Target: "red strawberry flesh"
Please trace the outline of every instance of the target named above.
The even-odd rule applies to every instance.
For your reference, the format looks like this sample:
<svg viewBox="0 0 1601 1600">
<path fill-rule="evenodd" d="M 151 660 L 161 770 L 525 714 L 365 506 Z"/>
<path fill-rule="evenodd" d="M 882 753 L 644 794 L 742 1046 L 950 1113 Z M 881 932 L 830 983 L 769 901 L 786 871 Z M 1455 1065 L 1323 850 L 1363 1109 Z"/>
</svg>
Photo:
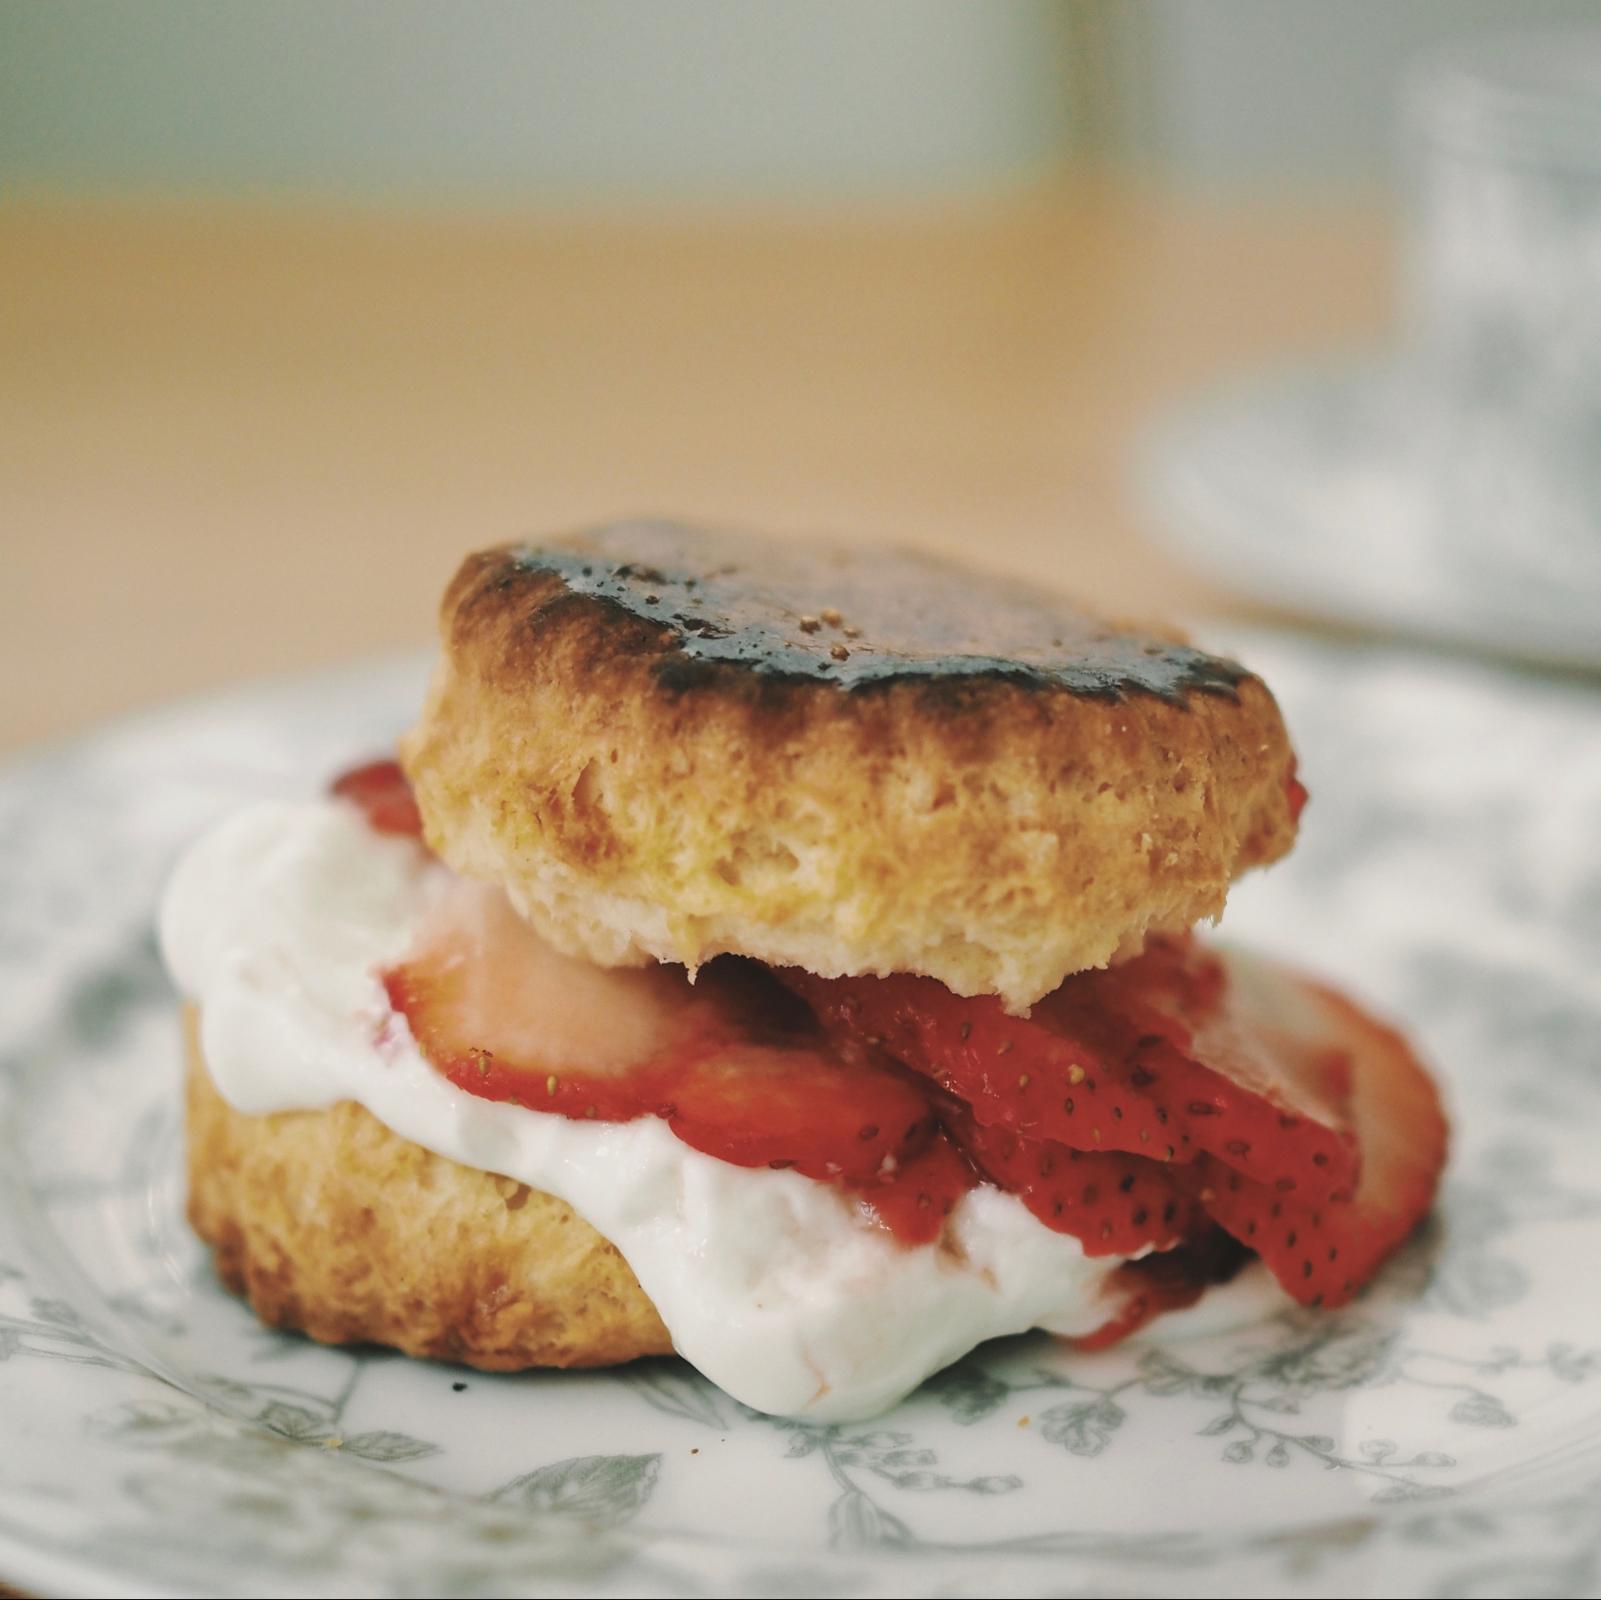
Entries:
<svg viewBox="0 0 1601 1600">
<path fill-rule="evenodd" d="M 870 1214 L 904 1244 L 928 1243 L 938 1238 L 957 1200 L 980 1180 L 969 1158 L 944 1129 L 938 1130 L 925 1150 L 900 1164 L 891 1181 L 862 1186 L 856 1192 Z"/>
<path fill-rule="evenodd" d="M 1113 1276 L 1108 1290 L 1117 1310 L 1099 1329 L 1070 1341 L 1077 1349 L 1091 1351 L 1107 1348 L 1129 1337 L 1162 1313 L 1189 1307 L 1212 1285 L 1229 1281 L 1248 1258 L 1248 1252 L 1219 1227 L 1203 1227 L 1179 1248 L 1125 1263 Z"/>
<path fill-rule="evenodd" d="M 994 997 L 959 998 L 933 979 L 912 976 L 827 980 L 787 967 L 778 975 L 814 1008 L 832 1035 L 879 1046 L 969 1106 L 978 1123 L 1011 1128 L 1087 1150 L 1121 1151 L 1160 1160 L 1188 1159 L 1180 1128 L 1172 1126 L 1162 1107 L 1135 1091 L 1124 1063 L 1106 1057 L 1088 1040 L 1028 1019 L 1008 1016 Z"/>
<path fill-rule="evenodd" d="M 1310 1050 L 1339 1052 L 1349 1069 L 1352 1129 L 1363 1154 L 1362 1171 L 1353 1193 L 1318 1202 L 1280 1193 L 1212 1161 L 1198 1162 L 1193 1172 L 1177 1176 L 1219 1224 L 1259 1255 L 1285 1289 L 1303 1305 L 1336 1306 L 1347 1302 L 1411 1233 L 1431 1208 L 1446 1152 L 1447 1125 L 1435 1085 L 1401 1037 L 1329 989 L 1253 958 L 1230 956 L 1229 965 L 1235 988 L 1263 1003 L 1271 997 L 1282 1033 Z"/>
<path fill-rule="evenodd" d="M 1204 1152 L 1261 1182 L 1320 1198 L 1349 1189 L 1357 1179 L 1358 1151 L 1345 1125 L 1341 1074 L 1323 1055 L 1276 1034 L 1251 1010 L 1234 1007 L 1219 958 L 1192 941 L 1154 941 L 1144 954 L 1111 970 L 1071 976 L 1025 1018 L 1008 1016 L 993 997 L 959 998 L 931 979 L 902 976 L 825 980 L 788 968 L 780 975 L 813 1006 L 833 1034 L 871 1040 L 970 1105 L 980 1124 L 1008 1127 L 1087 1151 L 1120 1151 L 1164 1162 L 1187 1162 Z"/>
<path fill-rule="evenodd" d="M 1346 1066 L 1339 1054 L 1283 1030 L 1272 1002 L 1273 978 L 1265 987 L 1227 976 L 1224 957 L 1191 940 L 1156 940 L 1134 961 L 1070 979 L 1037 1008 L 1057 1024 L 1092 1032 L 1103 1050 L 1133 1063 L 1129 1081 L 1168 1110 L 1188 1152 L 1204 1153 L 1281 1192 L 1324 1197 L 1348 1189 L 1356 1182 L 1360 1154 L 1348 1127 Z"/>
<path fill-rule="evenodd" d="M 382 759 L 350 770 L 337 777 L 329 788 L 332 793 L 359 806 L 374 829 L 380 833 L 421 838 L 423 830 L 421 817 L 408 780 L 402 768 L 393 759 Z"/>
<path fill-rule="evenodd" d="M 1200 1219 L 1196 1201 L 1175 1188 L 1166 1166 L 1119 1152 L 1082 1151 L 1006 1128 L 977 1124 L 958 1103 L 950 1102 L 941 1110 L 943 1123 L 989 1181 L 1016 1195 L 1045 1226 L 1080 1238 L 1087 1256 L 1130 1255 L 1149 1250 L 1171 1250 L 1194 1231 Z"/>
</svg>

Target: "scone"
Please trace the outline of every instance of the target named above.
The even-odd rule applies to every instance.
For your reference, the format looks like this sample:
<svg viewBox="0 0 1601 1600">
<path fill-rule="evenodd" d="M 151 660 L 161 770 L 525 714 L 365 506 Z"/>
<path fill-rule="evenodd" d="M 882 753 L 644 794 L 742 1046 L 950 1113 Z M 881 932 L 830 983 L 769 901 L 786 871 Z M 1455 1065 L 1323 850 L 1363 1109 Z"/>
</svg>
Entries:
<svg viewBox="0 0 1601 1600">
<path fill-rule="evenodd" d="M 605 529 L 574 548 L 497 548 L 469 558 L 444 596 L 442 661 L 420 723 L 402 749 L 432 847 L 460 872 L 499 885 L 542 935 L 565 951 L 608 966 L 650 960 L 696 965 L 726 951 L 824 976 L 911 971 L 1024 1008 L 1073 973 L 1220 914 L 1231 879 L 1288 851 L 1295 835 L 1293 759 L 1278 707 L 1258 677 L 1170 638 L 1113 626 L 1033 591 L 900 554 L 792 551 L 659 525 Z"/>
<path fill-rule="evenodd" d="M 1436 1089 L 1399 1036 L 1337 995 L 1264 959 L 1210 948 L 1191 929 L 1221 913 L 1232 878 L 1289 850 L 1305 794 L 1277 705 L 1258 677 L 1167 632 L 1106 623 L 1053 596 L 909 555 L 779 546 L 662 523 L 635 523 L 470 556 L 445 595 L 442 662 L 401 758 L 348 772 L 325 798 L 252 807 L 197 843 L 175 874 L 162 914 L 168 963 L 199 1014 L 190 1049 L 190 1215 L 225 1278 L 272 1323 L 495 1369 L 606 1364 L 674 1350 L 753 1408 L 828 1421 L 873 1415 L 983 1339 L 1039 1326 L 1091 1346 L 1124 1336 L 1259 1258 L 1253 1276 L 1307 1305 L 1336 1305 L 1359 1291 L 1430 1207 L 1446 1146 Z"/>
<path fill-rule="evenodd" d="M 194 1012 L 185 1014 L 190 1221 L 213 1248 L 218 1275 L 268 1323 L 299 1329 L 327 1343 L 378 1342 L 420 1356 L 468 1362 L 484 1370 L 607 1365 L 673 1350 L 666 1328 L 618 1251 L 560 1199 L 507 1177 L 455 1163 L 395 1134 L 353 1100 L 320 1110 L 250 1117 L 221 1097 L 201 1056 Z"/>
</svg>

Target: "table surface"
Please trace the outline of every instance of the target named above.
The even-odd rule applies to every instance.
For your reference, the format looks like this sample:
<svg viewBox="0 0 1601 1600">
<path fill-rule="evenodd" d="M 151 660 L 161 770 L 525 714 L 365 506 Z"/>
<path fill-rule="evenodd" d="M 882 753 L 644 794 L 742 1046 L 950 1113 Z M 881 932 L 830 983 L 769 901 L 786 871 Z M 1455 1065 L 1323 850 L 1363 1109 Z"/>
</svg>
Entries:
<svg viewBox="0 0 1601 1600">
<path fill-rule="evenodd" d="M 224 205 L 12 205 L 0 214 L 0 730 L 0 749 L 65 732 L 149 700 L 429 640 L 436 597 L 461 553 L 472 546 L 637 511 L 672 511 L 796 535 L 814 531 L 924 543 L 1061 583 L 1128 614 L 1243 611 L 1144 542 L 1126 486 L 1127 449 L 1144 419 L 1206 381 L 1293 354 L 1382 337 L 1391 276 L 1384 208 L 1374 199 L 1208 200 L 1087 182 L 937 211 L 545 219 L 461 213 L 423 217 Z"/>
<path fill-rule="evenodd" d="M 428 640 L 437 593 L 467 547 L 636 511 L 661 510 L 772 530 L 920 543 L 1059 583 L 1126 614 L 1247 614 L 1252 610 L 1187 575 L 1143 539 L 1126 485 L 1127 452 L 1142 421 L 1199 385 L 1260 363 L 1382 336 L 1392 272 L 1385 210 L 1373 197 L 1206 201 L 1083 181 L 1050 192 L 931 211 L 550 219 L 455 213 L 423 217 L 224 205 L 11 204 L 0 216 L 0 750 L 59 735 L 147 701 Z"/>
</svg>

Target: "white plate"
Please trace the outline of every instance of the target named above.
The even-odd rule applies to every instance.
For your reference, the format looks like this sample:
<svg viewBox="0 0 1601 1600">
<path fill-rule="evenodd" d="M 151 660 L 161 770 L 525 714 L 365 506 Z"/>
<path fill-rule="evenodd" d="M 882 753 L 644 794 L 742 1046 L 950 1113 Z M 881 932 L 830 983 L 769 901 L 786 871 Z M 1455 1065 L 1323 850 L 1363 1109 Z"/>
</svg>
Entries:
<svg viewBox="0 0 1601 1600">
<path fill-rule="evenodd" d="M 1150 511 L 1150 531 L 1176 553 L 1229 588 L 1303 614 L 1563 666 L 1601 670 L 1601 532 L 1582 501 L 1546 488 L 1537 465 L 1492 433 L 1468 434 L 1400 368 L 1379 358 L 1356 357 L 1292 367 L 1233 383 L 1182 406 L 1147 433 L 1136 460 L 1135 485 Z"/>
<path fill-rule="evenodd" d="M 1282 692 L 1314 795 L 1295 860 L 1241 887 L 1226 930 L 1321 968 L 1409 1023 L 1445 1075 L 1458 1133 L 1441 1217 L 1358 1305 L 1336 1315 L 1291 1312 L 1244 1330 L 1076 1357 L 1037 1337 L 985 1349 L 875 1425 L 806 1428 L 746 1413 L 676 1362 L 604 1374 L 493 1378 L 373 1352 L 336 1352 L 264 1330 L 215 1284 L 181 1217 L 175 1006 L 151 945 L 152 897 L 175 851 L 210 816 L 253 795 L 306 790 L 341 764 L 383 747 L 415 707 L 422 672 L 411 662 L 271 686 L 139 719 L 35 758 L 0 777 L 0 1577 L 44 1592 L 276 1594 L 1582 1594 L 1596 1590 L 1601 1516 L 1601 701 L 1575 689 L 1397 653 L 1360 653 L 1257 635 L 1245 651 Z"/>
</svg>

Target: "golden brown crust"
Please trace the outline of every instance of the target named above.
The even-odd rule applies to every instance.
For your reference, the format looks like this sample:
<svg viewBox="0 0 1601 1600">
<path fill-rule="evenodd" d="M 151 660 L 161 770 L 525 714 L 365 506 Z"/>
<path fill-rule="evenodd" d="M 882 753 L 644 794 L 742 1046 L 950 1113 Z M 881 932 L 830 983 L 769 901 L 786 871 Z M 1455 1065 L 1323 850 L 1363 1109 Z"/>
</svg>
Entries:
<svg viewBox="0 0 1601 1600">
<path fill-rule="evenodd" d="M 432 846 L 460 872 L 504 885 L 523 913 L 560 948 L 609 964 L 655 958 L 696 964 L 728 950 L 822 974 L 919 971 L 962 993 L 994 992 L 1023 1007 L 1074 972 L 1220 913 L 1232 877 L 1287 852 L 1296 829 L 1286 785 L 1294 761 L 1276 703 L 1257 677 L 1159 634 L 1107 625 L 1066 603 L 913 557 L 783 549 L 656 525 L 630 525 L 543 547 L 506 547 L 469 556 L 447 592 L 442 611 L 444 654 L 421 722 L 402 747 Z"/>
<path fill-rule="evenodd" d="M 217 1092 L 200 1054 L 192 1007 L 186 1014 L 189 1218 L 198 1235 L 211 1245 L 219 1277 L 270 1325 L 296 1329 L 326 1343 L 371 1342 L 487 1370 L 610 1365 L 673 1350 L 654 1307 L 617 1251 L 563 1201 L 512 1180 L 451 1162 L 393 1134 L 362 1107 L 348 1101 L 324 1110 L 250 1116 L 234 1111 Z"/>
</svg>

